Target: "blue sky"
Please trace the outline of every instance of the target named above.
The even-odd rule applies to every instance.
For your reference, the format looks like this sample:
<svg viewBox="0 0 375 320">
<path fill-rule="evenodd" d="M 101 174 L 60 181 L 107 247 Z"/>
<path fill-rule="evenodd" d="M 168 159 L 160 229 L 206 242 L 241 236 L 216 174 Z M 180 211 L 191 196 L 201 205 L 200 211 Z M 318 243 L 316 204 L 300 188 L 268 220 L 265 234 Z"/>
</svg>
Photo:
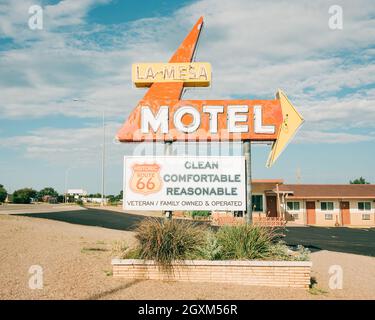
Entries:
<svg viewBox="0 0 375 320">
<path fill-rule="evenodd" d="M 296 173 L 298 169 L 303 183 L 345 183 L 358 176 L 363 176 L 375 184 L 374 159 L 375 155 L 375 6 L 372 0 L 346 1 L 257 1 L 237 0 L 228 2 L 209 0 L 193 1 L 151 0 L 147 1 L 73 0 L 57 1 L 2 0 L 0 5 L 0 182 L 10 191 L 23 187 L 41 188 L 50 185 L 63 193 L 66 171 L 69 188 L 81 188 L 97 193 L 100 189 L 101 116 L 104 109 L 106 114 L 108 155 L 106 181 L 106 193 L 118 193 L 122 185 L 122 167 L 123 155 L 132 154 L 134 146 L 114 143 L 114 135 L 144 92 L 131 85 L 131 63 L 146 61 L 167 61 L 192 26 L 202 14 L 206 19 L 195 60 L 211 62 L 213 70 L 213 82 L 211 87 L 187 91 L 184 97 L 200 99 L 245 98 L 271 99 L 278 88 L 282 88 L 307 121 L 294 140 L 271 169 L 264 168 L 270 146 L 253 146 L 253 177 L 258 178 L 282 178 L 291 183 L 296 182 Z M 29 30 L 28 25 L 28 8 L 37 3 L 43 8 L 43 30 Z M 338 3 L 343 9 L 343 30 L 331 30 L 328 26 L 329 6 Z"/>
</svg>

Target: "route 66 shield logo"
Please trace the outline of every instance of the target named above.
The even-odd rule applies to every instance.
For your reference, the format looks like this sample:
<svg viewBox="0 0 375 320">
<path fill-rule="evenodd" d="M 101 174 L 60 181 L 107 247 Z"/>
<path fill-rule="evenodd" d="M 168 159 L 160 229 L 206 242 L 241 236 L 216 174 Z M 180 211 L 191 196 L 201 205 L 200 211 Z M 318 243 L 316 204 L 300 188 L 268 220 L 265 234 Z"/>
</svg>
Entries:
<svg viewBox="0 0 375 320">
<path fill-rule="evenodd" d="M 132 175 L 130 179 L 130 187 L 133 192 L 142 194 L 146 195 L 160 191 L 162 186 L 162 180 L 160 174 L 160 165 L 156 164 L 139 164 L 137 163 L 132 166 Z"/>
</svg>

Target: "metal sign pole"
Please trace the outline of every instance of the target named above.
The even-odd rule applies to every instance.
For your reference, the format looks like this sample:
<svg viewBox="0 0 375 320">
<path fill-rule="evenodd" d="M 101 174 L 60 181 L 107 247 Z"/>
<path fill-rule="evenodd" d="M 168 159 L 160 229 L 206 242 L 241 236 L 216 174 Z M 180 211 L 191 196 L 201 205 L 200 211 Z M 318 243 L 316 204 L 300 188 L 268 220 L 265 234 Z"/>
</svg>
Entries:
<svg viewBox="0 0 375 320">
<path fill-rule="evenodd" d="M 243 153 L 245 157 L 246 167 L 246 219 L 246 223 L 248 224 L 252 224 L 252 195 L 251 174 L 251 142 L 248 140 L 243 142 Z"/>
<path fill-rule="evenodd" d="M 165 148 L 164 152 L 166 156 L 170 156 L 172 152 L 172 141 L 165 141 Z M 165 218 L 168 220 L 172 220 L 173 211 L 165 211 Z"/>
</svg>

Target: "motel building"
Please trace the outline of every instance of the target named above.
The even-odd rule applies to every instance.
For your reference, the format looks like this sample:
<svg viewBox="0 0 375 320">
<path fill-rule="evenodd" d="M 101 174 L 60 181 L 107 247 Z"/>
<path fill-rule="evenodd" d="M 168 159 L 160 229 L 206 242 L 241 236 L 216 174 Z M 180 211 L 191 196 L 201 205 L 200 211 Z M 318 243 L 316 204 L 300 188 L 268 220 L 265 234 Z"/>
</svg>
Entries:
<svg viewBox="0 0 375 320">
<path fill-rule="evenodd" d="M 337 226 L 368 227 L 375 227 L 375 184 L 369 184 L 284 184 L 283 179 L 275 179 L 265 180 L 261 180 L 253 180 L 252 185 L 253 217 L 253 222 L 265 225 L 288 225 Z M 213 212 L 213 220 L 222 220 L 216 222 L 219 224 L 235 223 L 237 219 L 243 221 L 242 212 L 237 212 L 233 213 Z"/>
</svg>

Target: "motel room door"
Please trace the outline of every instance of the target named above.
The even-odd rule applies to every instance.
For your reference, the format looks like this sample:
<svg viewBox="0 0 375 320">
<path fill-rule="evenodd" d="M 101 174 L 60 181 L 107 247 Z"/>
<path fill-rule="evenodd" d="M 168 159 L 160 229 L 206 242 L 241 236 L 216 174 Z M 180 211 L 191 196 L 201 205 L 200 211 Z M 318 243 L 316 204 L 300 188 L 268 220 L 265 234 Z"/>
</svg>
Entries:
<svg viewBox="0 0 375 320">
<path fill-rule="evenodd" d="M 347 201 L 343 202 L 340 202 L 341 216 L 342 225 L 349 225 L 350 223 L 350 217 L 349 202 Z"/>
<path fill-rule="evenodd" d="M 277 205 L 276 196 L 266 196 L 267 214 L 268 217 L 277 217 Z"/>
<path fill-rule="evenodd" d="M 307 222 L 308 225 L 311 225 L 316 224 L 315 204 L 315 202 L 313 201 L 307 201 L 306 204 Z"/>
</svg>

